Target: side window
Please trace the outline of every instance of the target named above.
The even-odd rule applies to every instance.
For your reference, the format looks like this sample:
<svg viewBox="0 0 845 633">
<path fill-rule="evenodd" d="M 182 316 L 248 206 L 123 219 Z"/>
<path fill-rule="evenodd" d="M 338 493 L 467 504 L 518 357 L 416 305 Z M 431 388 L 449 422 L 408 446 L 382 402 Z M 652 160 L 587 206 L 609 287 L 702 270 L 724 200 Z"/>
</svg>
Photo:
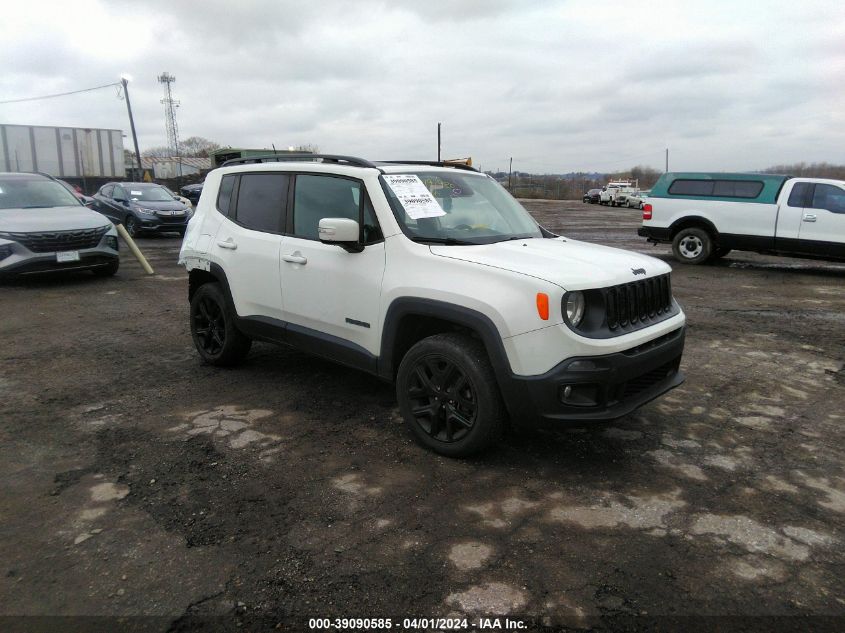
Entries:
<svg viewBox="0 0 845 633">
<path fill-rule="evenodd" d="M 758 181 L 722 180 L 717 180 L 714 184 L 713 196 L 735 197 L 752 199 L 758 197 L 763 188 L 763 183 Z"/>
<path fill-rule="evenodd" d="M 224 215 L 229 215 L 230 211 L 232 194 L 237 176 L 233 174 L 222 177 L 217 200 L 217 209 Z"/>
<path fill-rule="evenodd" d="M 360 182 L 342 178 L 318 175 L 297 175 L 294 196 L 293 221 L 293 234 L 299 238 L 318 240 L 318 226 L 321 218 L 346 218 L 359 221 L 359 202 L 363 187 Z"/>
<path fill-rule="evenodd" d="M 802 208 L 806 206 L 806 201 L 808 190 L 811 185 L 810 183 L 801 182 L 794 185 L 788 199 L 787 204 L 790 207 Z"/>
<path fill-rule="evenodd" d="M 827 184 L 816 184 L 812 200 L 812 208 L 819 209 L 825 209 L 835 213 L 845 213 L 845 192 L 842 188 Z"/>
<path fill-rule="evenodd" d="M 129 198 L 124 188 L 120 186 L 114 186 L 112 197 L 116 200 L 128 200 Z"/>
<path fill-rule="evenodd" d="M 265 232 L 278 233 L 282 232 L 284 212 L 286 204 L 289 178 L 286 174 L 274 173 L 241 174 L 237 196 L 236 221 L 243 226 L 250 229 Z"/>
<path fill-rule="evenodd" d="M 114 186 L 112 185 L 105 185 L 101 191 L 101 195 L 108 198 L 112 198 L 113 194 Z"/>
<path fill-rule="evenodd" d="M 701 180 L 679 179 L 673 181 L 668 191 L 672 195 L 709 196 L 713 195 L 714 183 L 712 180 Z"/>
</svg>

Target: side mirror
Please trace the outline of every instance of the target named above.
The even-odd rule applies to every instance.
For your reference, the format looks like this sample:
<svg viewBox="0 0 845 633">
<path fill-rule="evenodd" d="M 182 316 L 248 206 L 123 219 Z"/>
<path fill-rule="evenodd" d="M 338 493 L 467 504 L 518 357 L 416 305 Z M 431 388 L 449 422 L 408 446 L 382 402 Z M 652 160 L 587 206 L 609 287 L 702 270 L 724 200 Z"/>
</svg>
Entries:
<svg viewBox="0 0 845 633">
<path fill-rule="evenodd" d="M 336 244 L 351 252 L 361 252 L 363 248 L 360 243 L 360 228 L 357 221 L 345 218 L 324 218 L 319 221 L 318 230 L 318 235 L 321 242 Z"/>
<path fill-rule="evenodd" d="M 123 204 L 127 204 L 128 202 L 128 200 L 124 198 L 120 198 L 116 197 L 114 199 L 115 202 Z"/>
</svg>

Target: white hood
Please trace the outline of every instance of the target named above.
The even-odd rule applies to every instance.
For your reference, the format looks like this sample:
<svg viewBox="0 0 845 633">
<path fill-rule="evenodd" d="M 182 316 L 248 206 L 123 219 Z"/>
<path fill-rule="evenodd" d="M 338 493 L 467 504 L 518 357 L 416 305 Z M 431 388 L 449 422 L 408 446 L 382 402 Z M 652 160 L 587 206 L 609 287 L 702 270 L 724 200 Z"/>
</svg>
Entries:
<svg viewBox="0 0 845 633">
<path fill-rule="evenodd" d="M 111 226 L 111 222 L 102 214 L 82 206 L 68 206 L 62 207 L 23 209 L 0 209 L 0 232 L 39 232 L 76 230 L 97 228 L 107 226 Z"/>
<path fill-rule="evenodd" d="M 663 261 L 633 252 L 564 238 L 546 239 L 532 239 L 516 240 L 476 246 L 459 246 L 431 245 L 431 252 L 436 255 L 467 261 L 524 274 L 551 282 L 567 290 L 598 288 L 634 281 L 670 272 L 671 268 Z"/>
</svg>

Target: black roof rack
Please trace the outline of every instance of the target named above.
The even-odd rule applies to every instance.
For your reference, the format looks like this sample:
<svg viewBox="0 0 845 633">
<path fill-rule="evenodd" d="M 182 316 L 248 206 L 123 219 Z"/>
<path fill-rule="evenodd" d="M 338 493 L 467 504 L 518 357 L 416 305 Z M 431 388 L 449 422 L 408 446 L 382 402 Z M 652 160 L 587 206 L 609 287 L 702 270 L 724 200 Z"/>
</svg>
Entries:
<svg viewBox="0 0 845 633">
<path fill-rule="evenodd" d="M 447 167 L 479 173 L 478 170 L 471 166 L 465 164 L 446 161 L 430 161 L 409 160 L 405 161 L 377 161 L 377 164 L 396 164 L 419 165 L 423 165 L 443 167 Z"/>
<path fill-rule="evenodd" d="M 351 166 L 373 168 L 378 169 L 378 166 L 371 162 L 364 159 L 350 156 L 323 154 L 271 154 L 238 158 L 225 161 L 220 167 L 234 165 L 255 163 L 276 162 L 315 161 L 319 158 L 322 162 L 344 164 Z"/>
</svg>

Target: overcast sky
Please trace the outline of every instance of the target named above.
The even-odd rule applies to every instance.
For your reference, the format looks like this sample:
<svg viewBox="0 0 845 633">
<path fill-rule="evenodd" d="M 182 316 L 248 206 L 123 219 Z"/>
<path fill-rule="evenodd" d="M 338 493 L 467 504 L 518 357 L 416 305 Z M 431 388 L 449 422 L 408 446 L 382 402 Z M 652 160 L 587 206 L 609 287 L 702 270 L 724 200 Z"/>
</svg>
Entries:
<svg viewBox="0 0 845 633">
<path fill-rule="evenodd" d="M 131 75 L 130 92 L 141 149 L 166 143 L 163 91 L 155 78 L 165 70 L 173 74 L 180 137 L 200 136 L 234 147 L 282 147 L 311 143 L 324 152 L 358 155 L 372 159 L 436 159 L 436 123 L 443 122 L 443 157 L 470 157 L 483 169 L 505 169 L 512 155 L 515 169 L 534 172 L 611 171 L 641 164 L 663 169 L 664 148 L 669 147 L 671 170 L 742 170 L 800 161 L 845 163 L 845 2 L 832 0 L 666 2 L 580 1 L 506 2 L 498 0 L 340 1 L 158 1 L 6 2 L 0 22 L 0 101 L 98 86 Z M 124 102 L 112 89 L 28 103 L 0 105 L 0 123 L 115 128 L 125 130 L 124 147 L 132 147 Z"/>
</svg>

